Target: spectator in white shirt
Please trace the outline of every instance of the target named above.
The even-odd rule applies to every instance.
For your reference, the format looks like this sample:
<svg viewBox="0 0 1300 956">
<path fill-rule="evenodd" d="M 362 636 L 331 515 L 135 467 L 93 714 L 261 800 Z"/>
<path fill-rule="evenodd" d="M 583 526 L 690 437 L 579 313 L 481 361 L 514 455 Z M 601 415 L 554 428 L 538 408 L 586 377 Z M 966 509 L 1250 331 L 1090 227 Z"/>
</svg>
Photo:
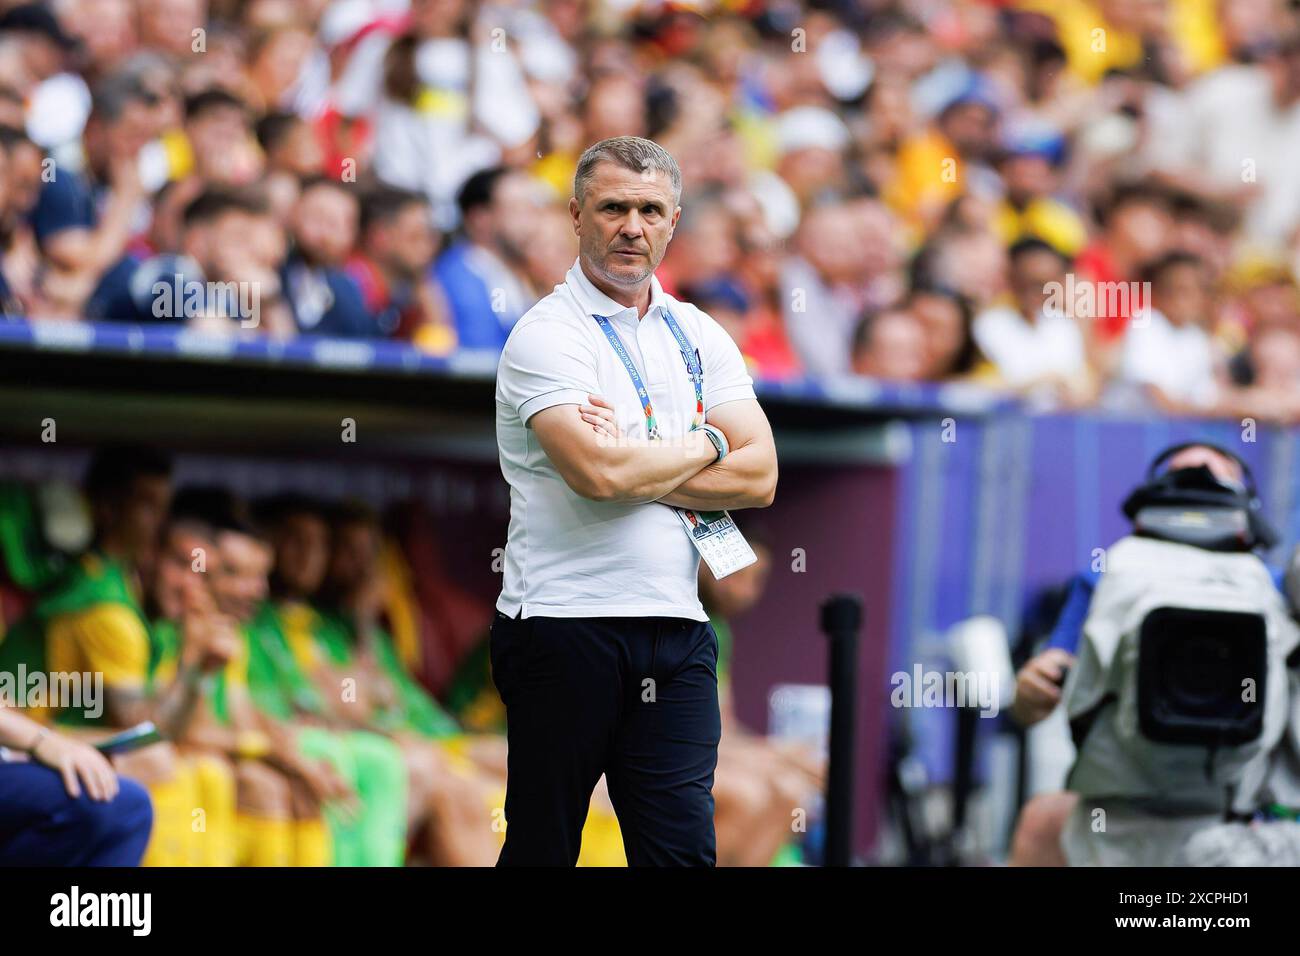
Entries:
<svg viewBox="0 0 1300 956">
<path fill-rule="evenodd" d="M 1186 252 L 1173 252 L 1158 260 L 1147 272 L 1153 307 L 1149 315 L 1136 314 L 1127 331 L 1122 349 L 1118 376 L 1123 383 L 1139 387 L 1156 407 L 1168 412 L 1206 412 L 1212 410 L 1220 398 L 1219 365 L 1210 331 L 1213 301 L 1205 276 L 1204 264 L 1196 257 Z"/>
<path fill-rule="evenodd" d="M 790 341 L 809 375 L 820 377 L 848 374 L 854 331 L 863 308 L 882 307 L 895 299 L 898 291 L 893 273 L 897 258 L 890 245 L 898 224 L 882 204 L 874 200 L 856 200 L 851 203 L 825 203 L 807 210 L 795 238 L 797 253 L 782 268 L 780 277 L 784 324 Z"/>
<path fill-rule="evenodd" d="M 1008 252 L 1011 302 L 986 309 L 974 320 L 974 338 L 985 357 L 995 366 L 1000 378 L 1009 388 L 1046 404 L 1082 404 L 1094 393 L 1084 337 L 1076 319 L 1063 310 L 1047 308 L 1054 282 L 1063 288 L 1070 260 L 1042 239 L 1026 238 L 1014 244 Z"/>
<path fill-rule="evenodd" d="M 1300 36 L 1288 33 L 1256 53 L 1256 62 L 1226 65 L 1199 78 L 1178 94 L 1176 107 L 1160 117 L 1144 150 L 1148 163 L 1167 183 L 1210 199 L 1230 202 L 1244 213 L 1243 230 L 1255 243 L 1282 245 L 1300 222 L 1300 180 L 1293 173 L 1293 158 L 1300 149 Z"/>
<path fill-rule="evenodd" d="M 788 260 L 780 273 L 785 324 L 791 341 L 809 374 L 816 376 L 840 375 L 849 372 L 849 355 L 854 325 L 864 303 L 852 284 L 852 278 L 859 268 L 860 257 L 856 231 L 850 214 L 842 206 L 817 206 L 806 213 L 795 238 L 799 255 Z"/>
<path fill-rule="evenodd" d="M 488 22 L 474 23 L 479 9 L 463 0 L 413 0 L 410 31 L 394 40 L 372 77 L 369 97 L 357 96 L 360 102 L 376 102 L 374 142 L 383 146 L 374 152 L 374 168 L 379 178 L 392 185 L 425 192 L 433 205 L 436 226 L 446 231 L 457 225 L 456 191 L 475 172 L 498 164 L 533 138 L 541 119 L 512 45 L 495 43 Z"/>
</svg>

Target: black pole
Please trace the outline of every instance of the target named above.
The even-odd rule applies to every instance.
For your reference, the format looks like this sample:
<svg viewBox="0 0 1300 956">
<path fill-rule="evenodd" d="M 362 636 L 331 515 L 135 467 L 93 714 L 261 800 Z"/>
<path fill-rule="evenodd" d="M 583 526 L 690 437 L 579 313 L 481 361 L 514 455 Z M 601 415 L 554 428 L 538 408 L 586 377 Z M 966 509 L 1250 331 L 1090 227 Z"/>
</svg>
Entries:
<svg viewBox="0 0 1300 956">
<path fill-rule="evenodd" d="M 861 597 L 840 594 L 831 597 L 821 605 L 821 627 L 829 640 L 829 681 L 832 700 L 826 802 L 826 839 L 824 862 L 825 866 L 848 866 L 851 860 L 855 740 L 855 702 L 857 691 L 857 647 L 863 612 Z"/>
<path fill-rule="evenodd" d="M 954 767 L 953 794 L 954 801 L 952 826 L 948 841 L 946 865 L 959 865 L 958 854 L 967 818 L 970 797 L 974 789 L 974 771 L 979 712 L 976 707 L 964 706 L 957 710 L 957 729 Z"/>
</svg>

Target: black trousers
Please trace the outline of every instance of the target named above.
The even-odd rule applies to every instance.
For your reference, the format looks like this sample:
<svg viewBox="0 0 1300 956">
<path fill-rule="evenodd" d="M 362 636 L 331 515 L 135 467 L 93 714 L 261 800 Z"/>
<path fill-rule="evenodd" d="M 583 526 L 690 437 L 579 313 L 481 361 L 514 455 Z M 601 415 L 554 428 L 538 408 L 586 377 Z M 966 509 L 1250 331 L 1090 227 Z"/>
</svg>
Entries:
<svg viewBox="0 0 1300 956">
<path fill-rule="evenodd" d="M 509 618 L 496 611 L 491 629 L 490 648 L 493 679 L 506 707 L 509 746 L 505 843 L 497 865 L 575 865 L 579 855 L 582 831 L 594 787 L 604 772 L 630 866 L 713 866 L 716 862 L 712 788 L 721 728 L 717 684 L 717 638 L 710 624 L 677 618 Z"/>
</svg>

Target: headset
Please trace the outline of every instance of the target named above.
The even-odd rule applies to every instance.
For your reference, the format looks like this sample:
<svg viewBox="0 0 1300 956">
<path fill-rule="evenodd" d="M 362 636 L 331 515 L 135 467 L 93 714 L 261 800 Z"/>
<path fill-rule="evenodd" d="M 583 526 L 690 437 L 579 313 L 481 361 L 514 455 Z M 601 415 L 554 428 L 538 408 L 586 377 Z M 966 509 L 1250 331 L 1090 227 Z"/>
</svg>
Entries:
<svg viewBox="0 0 1300 956">
<path fill-rule="evenodd" d="M 1130 494 L 1122 506 L 1122 511 L 1134 524 L 1136 534 L 1192 545 L 1210 550 L 1244 552 L 1275 547 L 1280 538 L 1265 518 L 1254 476 L 1250 468 L 1239 456 L 1228 450 L 1204 441 L 1192 441 L 1173 446 L 1160 453 L 1149 466 L 1145 482 Z M 1236 462 L 1242 471 L 1243 482 L 1240 486 L 1219 479 L 1204 465 L 1161 472 L 1161 467 L 1182 451 L 1199 447 L 1209 449 Z"/>
</svg>

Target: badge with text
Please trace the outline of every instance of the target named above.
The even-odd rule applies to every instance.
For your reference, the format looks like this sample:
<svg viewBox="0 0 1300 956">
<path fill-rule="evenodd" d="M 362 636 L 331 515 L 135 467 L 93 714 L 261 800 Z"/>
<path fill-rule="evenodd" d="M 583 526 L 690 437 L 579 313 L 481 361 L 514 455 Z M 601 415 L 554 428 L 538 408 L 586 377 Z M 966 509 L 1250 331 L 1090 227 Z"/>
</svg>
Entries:
<svg viewBox="0 0 1300 956">
<path fill-rule="evenodd" d="M 716 579 L 721 579 L 740 569 L 756 562 L 757 556 L 727 511 L 714 511 L 704 512 L 673 508 L 689 536 Z"/>
</svg>

